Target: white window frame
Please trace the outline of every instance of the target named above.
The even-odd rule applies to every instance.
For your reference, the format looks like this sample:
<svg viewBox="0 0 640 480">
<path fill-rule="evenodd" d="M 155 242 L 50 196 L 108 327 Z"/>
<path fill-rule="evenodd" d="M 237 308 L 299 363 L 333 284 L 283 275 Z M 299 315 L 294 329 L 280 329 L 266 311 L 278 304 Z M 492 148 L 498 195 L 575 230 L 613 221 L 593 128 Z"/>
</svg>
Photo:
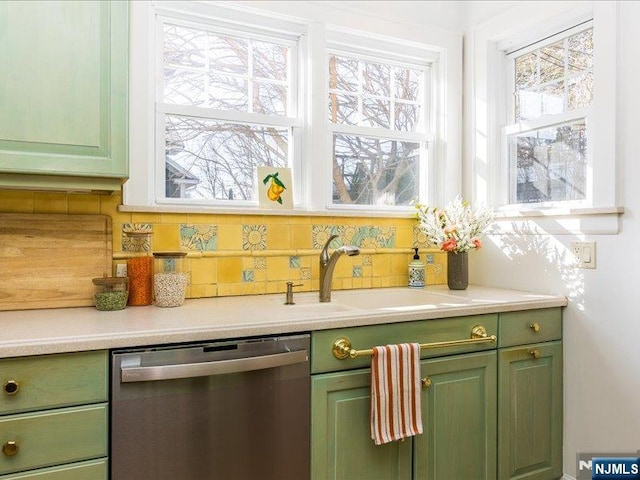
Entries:
<svg viewBox="0 0 640 480">
<path fill-rule="evenodd" d="M 521 232 L 546 231 L 550 233 L 615 233 L 619 230 L 618 217 L 622 210 L 618 205 L 616 142 L 616 99 L 618 2 L 547 2 L 542 9 L 539 3 L 524 2 L 474 29 L 470 63 L 473 74 L 471 82 L 468 109 L 470 113 L 468 187 L 475 202 L 485 202 L 495 207 L 501 219 L 510 220 L 531 219 L 535 224 L 520 224 Z M 558 117 L 559 121 L 582 115 L 588 115 L 588 163 L 590 188 L 588 200 L 578 204 L 567 202 L 556 202 L 545 204 L 508 204 L 508 160 L 504 135 L 509 119 L 508 83 L 505 75 L 508 65 L 506 53 L 524 45 L 528 45 L 579 24 L 589 19 L 593 19 L 594 39 L 594 103 L 590 111 L 575 111 Z M 505 231 L 511 231 L 511 226 L 505 225 Z M 568 218 L 560 222 L 557 217 Z"/>
<path fill-rule="evenodd" d="M 258 205 L 258 200 L 236 200 L 171 198 L 165 197 L 165 151 L 166 115 L 176 115 L 225 122 L 287 128 L 291 133 L 288 144 L 288 167 L 292 167 L 294 174 L 294 182 L 299 182 L 300 161 L 301 157 L 300 150 L 302 131 L 302 120 L 297 99 L 299 86 L 298 75 L 298 47 L 301 40 L 297 35 L 278 33 L 269 35 L 257 28 L 236 26 L 231 24 L 219 26 L 212 22 L 206 17 L 194 17 L 179 13 L 159 10 L 156 15 L 156 82 L 156 127 L 155 202 L 159 205 L 202 205 L 231 207 L 254 207 Z M 164 102 L 163 46 L 161 40 L 165 24 L 176 25 L 204 30 L 211 32 L 278 43 L 290 47 L 290 55 L 287 112 L 286 116 L 269 115 L 194 106 L 175 105 Z M 300 205 L 299 196 L 294 189 L 294 205 Z M 252 98 L 249 92 L 249 103 Z M 248 86 L 251 90 L 251 81 Z"/>
<path fill-rule="evenodd" d="M 593 27 L 593 19 L 588 19 L 548 37 L 524 46 L 517 46 L 502 50 L 506 89 L 505 90 L 506 117 L 504 121 L 506 125 L 501 130 L 501 154 L 503 158 L 503 163 L 506 167 L 504 172 L 501 204 L 509 208 L 552 208 L 558 206 L 566 208 L 575 207 L 587 207 L 592 204 L 593 196 L 593 169 L 588 167 L 593 166 L 592 143 L 594 137 L 590 123 L 593 107 L 588 107 L 566 111 L 560 114 L 546 115 L 537 118 L 519 122 L 515 122 L 515 80 L 514 76 L 515 66 L 515 58 L 556 42 Z M 513 193 L 515 172 L 511 165 L 508 141 L 508 136 L 577 121 L 583 119 L 587 127 L 587 150 L 586 155 L 587 169 L 585 198 L 580 200 L 555 201 L 519 204 L 511 201 Z"/>
<path fill-rule="evenodd" d="M 327 154 L 326 169 L 330 179 L 332 174 L 333 162 L 332 147 L 334 134 L 343 134 L 374 138 L 414 142 L 420 144 L 420 173 L 418 187 L 419 199 L 426 199 L 429 195 L 428 181 L 434 173 L 433 165 L 430 161 L 435 135 L 431 130 L 435 118 L 433 105 L 430 101 L 431 90 L 434 84 L 431 71 L 437 68 L 436 60 L 427 56 L 418 57 L 419 51 L 412 52 L 417 56 L 401 55 L 382 50 L 368 51 L 352 46 L 361 42 L 351 42 L 347 43 L 332 42 L 328 44 L 324 57 L 326 62 L 332 54 L 340 55 L 374 63 L 378 63 L 423 71 L 423 80 L 421 104 L 423 106 L 417 132 L 408 132 L 382 128 L 339 124 L 331 122 L 327 115 L 327 132 L 326 136 Z M 393 210 L 406 211 L 408 206 L 382 206 L 372 205 L 338 204 L 333 203 L 332 194 L 333 180 L 326 185 L 325 200 L 327 210 Z M 329 80 L 328 74 L 324 81 L 327 85 Z M 325 99 L 328 99 L 329 87 Z M 393 117 L 389 122 L 393 126 Z M 379 45 L 384 46 L 384 42 Z"/>
<path fill-rule="evenodd" d="M 118 210 L 125 212 L 166 212 L 240 214 L 338 215 L 363 214 L 370 216 L 413 216 L 413 207 L 374 209 L 370 207 L 329 209 L 326 201 L 331 198 L 331 175 L 327 171 L 327 156 L 331 154 L 326 144 L 328 128 L 326 65 L 324 61 L 328 44 L 350 44 L 345 39 L 357 38 L 359 48 L 365 53 L 383 49 L 404 58 L 408 47 L 417 52 L 421 61 L 433 62 L 429 81 L 439 88 L 431 88 L 429 103 L 433 105 L 431 123 L 433 135 L 429 142 L 428 162 L 429 178 L 420 201 L 442 203 L 460 193 L 461 183 L 462 65 L 462 35 L 382 20 L 371 23 L 363 19 L 359 14 L 344 10 L 337 17 L 333 6 L 317 5 L 313 2 L 270 3 L 268 7 L 251 7 L 233 2 L 154 1 L 148 2 L 133 2 L 131 6 L 130 149 L 130 178 L 123 187 L 123 203 Z M 243 26 L 260 25 L 262 31 L 288 33 L 299 36 L 299 72 L 300 84 L 297 92 L 299 135 L 293 138 L 298 168 L 294 168 L 294 210 L 278 211 L 259 209 L 257 205 L 230 205 L 230 201 L 223 201 L 222 205 L 195 203 L 172 204 L 157 201 L 155 190 L 160 187 L 155 180 L 155 168 L 160 162 L 156 150 L 158 132 L 155 109 L 158 60 L 157 56 L 155 15 L 168 13 L 171 17 L 180 16 L 187 21 L 194 16 L 212 17 L 209 23 L 219 28 L 232 23 Z"/>
</svg>

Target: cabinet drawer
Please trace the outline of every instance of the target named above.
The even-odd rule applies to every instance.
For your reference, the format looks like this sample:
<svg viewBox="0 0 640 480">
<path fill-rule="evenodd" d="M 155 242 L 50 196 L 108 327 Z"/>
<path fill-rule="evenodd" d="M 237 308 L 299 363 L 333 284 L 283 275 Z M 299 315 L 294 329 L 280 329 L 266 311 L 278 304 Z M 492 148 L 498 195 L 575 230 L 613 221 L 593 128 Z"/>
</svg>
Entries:
<svg viewBox="0 0 640 480">
<path fill-rule="evenodd" d="M 552 309 L 533 310 L 513 312 L 501 313 L 499 319 L 499 328 L 498 341 L 500 347 L 504 347 L 549 341 L 560 339 L 562 335 L 562 317 L 560 308 L 550 308 Z"/>
<path fill-rule="evenodd" d="M 90 406 L 59 409 L 42 412 L 7 416 L 0 418 L 0 443 L 3 453 L 0 454 L 0 474 L 16 472 L 77 461 L 107 456 L 107 404 L 99 404 Z M 14 442 L 14 455 L 8 455 L 4 450 L 9 442 Z"/>
<path fill-rule="evenodd" d="M 107 459 L 100 459 L 100 460 L 76 463 L 69 465 L 65 465 L 29 471 L 16 474 L 12 474 L 4 476 L 0 476 L 0 480 L 96 480 L 107 480 Z"/>
<path fill-rule="evenodd" d="M 107 351 L 89 352 L 6 359 L 0 361 L 0 380 L 2 387 L 0 394 L 0 414 L 23 412 L 53 407 L 102 402 L 107 400 L 108 376 L 108 366 Z"/>
<path fill-rule="evenodd" d="M 369 349 L 375 346 L 390 344 L 416 342 L 423 344 L 427 343 L 469 339 L 473 328 L 478 325 L 484 326 L 488 335 L 497 335 L 497 314 L 471 316 L 380 325 L 376 325 L 319 331 L 313 332 L 311 338 L 311 365 L 312 373 L 335 371 L 365 367 L 370 365 L 370 356 L 364 356 L 353 359 L 349 358 L 342 360 L 338 359 L 333 355 L 332 350 L 335 341 L 342 337 L 349 339 L 353 349 Z M 426 358 L 492 349 L 496 349 L 496 343 L 486 342 L 459 346 L 423 349 L 421 353 L 421 358 Z"/>
</svg>

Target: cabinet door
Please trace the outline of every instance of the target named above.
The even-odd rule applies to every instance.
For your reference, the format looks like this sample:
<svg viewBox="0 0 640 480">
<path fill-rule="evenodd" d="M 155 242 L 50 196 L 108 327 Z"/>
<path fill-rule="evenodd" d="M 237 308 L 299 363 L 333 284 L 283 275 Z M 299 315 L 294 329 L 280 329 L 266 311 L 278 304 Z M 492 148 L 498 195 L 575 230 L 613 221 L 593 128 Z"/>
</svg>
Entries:
<svg viewBox="0 0 640 480">
<path fill-rule="evenodd" d="M 496 478 L 496 413 L 497 369 L 496 352 L 446 357 L 422 362 L 423 381 L 431 382 L 422 390 L 422 409 L 424 433 L 414 438 L 414 480 L 421 480 L 487 480 Z"/>
<path fill-rule="evenodd" d="M 376 446 L 371 438 L 370 429 L 370 370 L 366 369 L 339 373 L 316 375 L 312 380 L 312 480 L 340 480 L 353 479 L 382 480 L 411 480 L 411 451 L 412 441 L 408 440 Z"/>
<path fill-rule="evenodd" d="M 118 185 L 127 174 L 127 122 L 128 42 L 128 3 L 124 1 L 73 2 L 41 0 L 32 2 L 8 1 L 0 3 L 0 86 L 0 185 L 29 186 L 30 178 L 33 186 L 41 186 L 42 177 L 34 174 L 45 174 L 64 183 L 65 175 L 93 177 L 97 188 L 111 183 Z"/>
<path fill-rule="evenodd" d="M 560 478 L 562 474 L 562 345 L 559 341 L 500 350 L 499 355 L 499 443 L 500 459 L 498 468 L 500 480 L 516 478 L 520 480 L 547 480 Z"/>
</svg>

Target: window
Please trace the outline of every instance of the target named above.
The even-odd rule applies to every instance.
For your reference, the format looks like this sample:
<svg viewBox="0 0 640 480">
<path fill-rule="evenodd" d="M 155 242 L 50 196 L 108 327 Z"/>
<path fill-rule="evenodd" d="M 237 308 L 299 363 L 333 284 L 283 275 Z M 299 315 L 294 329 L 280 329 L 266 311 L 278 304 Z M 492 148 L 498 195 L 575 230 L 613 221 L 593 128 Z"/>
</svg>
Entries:
<svg viewBox="0 0 640 480">
<path fill-rule="evenodd" d="M 426 83 L 428 67 L 390 61 L 385 59 L 360 57 L 350 53 L 331 51 L 328 56 L 328 113 L 330 125 L 333 181 L 332 205 L 406 206 L 420 197 L 420 189 L 426 179 Z"/>
<path fill-rule="evenodd" d="M 293 167 L 293 147 L 294 129 L 298 126 L 295 85 L 297 51 L 296 42 L 285 38 L 237 29 L 218 28 L 202 23 L 191 23 L 172 18 L 157 17 L 161 54 L 161 84 L 157 87 L 158 171 L 164 173 L 158 195 L 173 202 L 185 199 L 215 203 L 255 203 L 257 190 L 255 172 L 256 166 Z"/>
<path fill-rule="evenodd" d="M 362 27 L 361 14 L 344 10 L 338 17 L 333 6 L 308 2 L 286 2 L 250 7 L 231 2 L 161 1 L 131 3 L 130 178 L 123 187 L 123 211 L 157 211 L 251 213 L 259 209 L 256 168 L 260 166 L 291 167 L 295 209 L 317 214 L 347 215 L 351 212 L 368 212 L 403 216 L 414 210 L 410 202 L 437 203 L 460 192 L 462 83 L 462 37 L 458 34 L 435 31 L 382 20 L 366 25 L 368 31 L 351 29 L 350 24 Z"/>
<path fill-rule="evenodd" d="M 542 204 L 552 202 L 571 202 L 578 203 L 589 200 L 591 187 L 588 168 L 590 151 L 590 126 L 589 117 L 594 100 L 593 85 L 593 56 L 594 48 L 593 29 L 589 21 L 542 41 L 507 54 L 511 105 L 509 109 L 512 124 L 505 129 L 505 134 L 509 173 L 509 204 Z"/>
</svg>

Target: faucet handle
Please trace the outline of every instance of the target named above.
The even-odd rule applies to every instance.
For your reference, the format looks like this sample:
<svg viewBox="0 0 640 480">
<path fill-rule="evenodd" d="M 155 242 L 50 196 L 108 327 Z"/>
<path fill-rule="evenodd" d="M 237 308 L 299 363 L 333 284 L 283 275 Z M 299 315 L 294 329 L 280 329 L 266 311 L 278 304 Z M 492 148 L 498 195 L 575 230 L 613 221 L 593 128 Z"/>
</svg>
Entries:
<svg viewBox="0 0 640 480">
<path fill-rule="evenodd" d="M 296 287 L 303 286 L 303 284 L 295 284 L 294 286 L 293 282 L 289 281 L 290 282 L 286 282 L 287 287 L 286 290 L 286 294 L 285 305 L 291 305 L 295 304 L 293 301 L 293 287 Z"/>
</svg>

